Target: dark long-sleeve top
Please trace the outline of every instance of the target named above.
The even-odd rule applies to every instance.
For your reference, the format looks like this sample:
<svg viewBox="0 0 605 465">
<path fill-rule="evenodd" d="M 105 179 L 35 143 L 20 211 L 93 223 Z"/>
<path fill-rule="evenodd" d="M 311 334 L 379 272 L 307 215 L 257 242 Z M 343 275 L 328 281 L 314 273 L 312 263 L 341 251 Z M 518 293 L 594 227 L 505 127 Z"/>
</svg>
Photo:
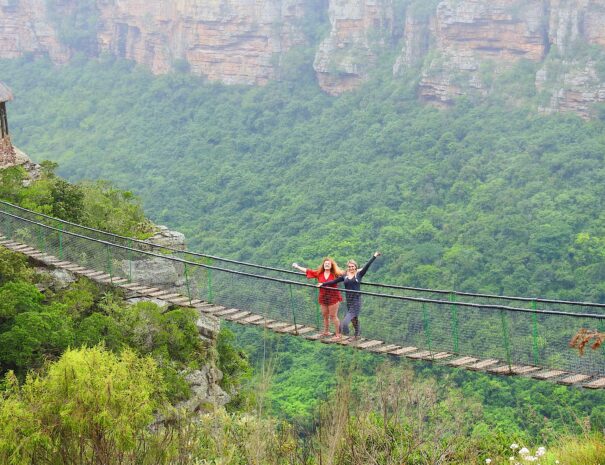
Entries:
<svg viewBox="0 0 605 465">
<path fill-rule="evenodd" d="M 366 263 L 362 269 L 357 272 L 353 278 L 349 278 L 346 273 L 337 278 L 323 283 L 322 286 L 333 285 L 338 283 L 343 282 L 346 290 L 353 290 L 360 291 L 361 280 L 366 273 L 369 268 L 376 258 L 376 256 L 372 256 L 372 258 Z M 358 298 L 360 296 L 357 294 Z M 346 296 L 349 298 L 349 295 Z"/>
</svg>

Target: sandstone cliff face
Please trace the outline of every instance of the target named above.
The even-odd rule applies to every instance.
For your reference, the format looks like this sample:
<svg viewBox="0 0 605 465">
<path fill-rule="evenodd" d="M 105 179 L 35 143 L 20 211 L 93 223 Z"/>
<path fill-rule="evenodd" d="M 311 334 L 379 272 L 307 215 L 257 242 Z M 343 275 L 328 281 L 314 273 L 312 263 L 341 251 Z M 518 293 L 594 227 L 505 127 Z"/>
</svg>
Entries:
<svg viewBox="0 0 605 465">
<path fill-rule="evenodd" d="M 595 103 L 605 102 L 605 72 L 599 72 L 595 57 L 605 58 L 605 0 L 552 0 L 549 22 L 549 39 L 555 52 L 536 74 L 536 88 L 549 98 L 540 109 L 545 112 L 562 111 L 572 111 L 586 118 L 593 117 Z M 589 54 L 586 53 L 586 45 L 598 46 Z M 584 50 L 580 49 L 584 44 Z"/>
<path fill-rule="evenodd" d="M 497 72 L 521 59 L 540 61 L 545 57 L 549 47 L 544 21 L 547 10 L 545 0 L 527 0 L 521 1 L 499 0 L 467 0 L 463 1 L 447 0 L 440 3 L 437 9 L 431 33 L 434 37 L 436 57 L 427 63 L 420 82 L 419 93 L 422 98 L 442 104 L 449 104 L 453 98 L 467 93 L 469 89 L 482 94 L 488 91 L 481 75 L 481 65 L 487 63 Z"/>
<path fill-rule="evenodd" d="M 69 59 L 69 51 L 58 39 L 56 30 L 52 27 L 46 15 L 46 0 L 0 0 L 0 58 L 17 58 L 27 52 L 37 55 L 48 55 L 54 62 L 63 63 Z"/>
<path fill-rule="evenodd" d="M 156 74 L 170 71 L 178 60 L 187 63 L 192 73 L 230 84 L 264 84 L 276 76 L 276 63 L 273 57 L 304 41 L 295 20 L 304 14 L 303 0 L 160 0 L 151 2 L 144 0 L 123 0 L 119 1 L 99 1 L 101 28 L 98 35 L 101 50 L 148 65 Z"/>
<path fill-rule="evenodd" d="M 325 0 L 314 3 L 326 9 L 330 30 L 318 45 L 313 63 L 319 84 L 327 93 L 338 94 L 356 88 L 365 80 L 384 54 L 400 47 L 400 52 L 392 64 L 395 76 L 420 73 L 418 94 L 421 99 L 443 106 L 450 105 L 459 95 L 487 96 L 492 90 L 493 78 L 523 60 L 540 65 L 535 77 L 535 90 L 542 94 L 543 111 L 574 111 L 586 117 L 590 117 L 594 102 L 602 102 L 605 77 L 601 71 L 605 62 L 605 0 Z M 306 41 L 301 24 L 308 20 L 310 0 L 95 0 L 91 0 L 92 9 L 98 14 L 97 28 L 92 34 L 96 49 L 146 65 L 155 73 L 166 73 L 176 68 L 230 84 L 262 85 L 273 79 L 279 79 L 279 64 L 285 52 Z M 24 53 L 47 54 L 56 62 L 65 62 L 71 51 L 59 41 L 56 28 L 45 6 L 49 0 L 0 0 L 0 58 L 15 57 Z M 55 20 L 77 10 L 79 0 L 53 0 Z"/>
<path fill-rule="evenodd" d="M 314 66 L 320 86 L 330 94 L 338 94 L 356 87 L 365 79 L 369 70 L 376 60 L 378 51 L 390 42 L 394 25 L 394 13 L 392 0 L 330 0 L 329 7 L 329 16 L 331 27 L 330 35 L 320 45 L 314 61 Z"/>
<path fill-rule="evenodd" d="M 99 18 L 96 34 L 99 50 L 146 65 L 155 73 L 165 73 L 180 65 L 188 68 L 192 73 L 230 84 L 264 84 L 275 77 L 280 55 L 293 46 L 305 42 L 298 21 L 304 14 L 304 0 L 97 0 L 96 7 Z M 13 58 L 28 52 L 47 54 L 56 62 L 65 62 L 69 57 L 69 50 L 60 44 L 53 24 L 46 10 L 46 0 L 0 0 L 0 58 Z M 65 15 L 74 10 L 78 0 L 65 0 L 58 3 L 56 14 Z"/>
</svg>

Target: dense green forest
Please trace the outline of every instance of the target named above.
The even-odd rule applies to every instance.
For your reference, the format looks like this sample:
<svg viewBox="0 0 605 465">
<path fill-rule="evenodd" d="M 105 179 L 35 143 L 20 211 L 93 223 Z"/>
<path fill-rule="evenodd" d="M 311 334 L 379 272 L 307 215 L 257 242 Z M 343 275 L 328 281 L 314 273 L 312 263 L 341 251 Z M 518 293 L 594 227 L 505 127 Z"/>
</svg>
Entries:
<svg viewBox="0 0 605 465">
<path fill-rule="evenodd" d="M 418 104 L 411 85 L 378 76 L 359 91 L 335 98 L 322 94 L 312 80 L 275 82 L 263 88 L 225 87 L 185 75 L 155 77 L 125 61 L 78 62 L 56 70 L 47 61 L 3 61 L 2 77 L 18 96 L 8 109 L 14 143 L 39 158 L 60 162 L 59 173 L 71 180 L 105 178 L 139 195 L 153 220 L 184 231 L 192 249 L 286 267 L 294 260 L 311 265 L 326 253 L 343 260 L 352 256 L 362 260 L 378 247 L 385 255 L 374 271 L 384 281 L 417 286 L 604 302 L 605 248 L 603 203 L 605 136 L 603 121 L 586 122 L 573 115 L 541 116 L 529 108 L 511 102 L 512 96 L 529 92 L 523 85 L 531 75 L 530 65 L 521 65 L 501 80 L 504 96 L 476 105 L 464 100 L 446 112 Z"/>
<path fill-rule="evenodd" d="M 335 98 L 322 93 L 306 70 L 262 88 L 227 87 L 182 74 L 156 77 L 130 63 L 106 58 L 96 61 L 79 60 L 60 68 L 27 58 L 0 62 L 1 79 L 13 89 L 17 99 L 8 106 L 12 141 L 38 161 L 48 159 L 59 163 L 58 173 L 73 181 L 105 179 L 138 195 L 151 219 L 185 233 L 193 250 L 285 267 L 294 260 L 312 267 L 327 253 L 342 261 L 353 256 L 361 261 L 377 248 L 385 254 L 372 270 L 372 280 L 415 286 L 605 302 L 604 168 L 605 136 L 603 121 L 584 121 L 572 115 L 543 116 L 519 102 L 537 99 L 531 90 L 532 65 L 523 63 L 500 78 L 501 93 L 480 104 L 462 98 L 453 108 L 441 111 L 418 103 L 411 82 L 388 77 L 380 70 L 361 90 Z M 535 443 L 582 430 L 582 419 L 587 418 L 586 435 L 605 424 L 603 395 L 525 380 L 508 380 L 414 364 L 415 376 L 404 367 L 398 369 L 429 384 L 438 376 L 439 392 L 430 395 L 445 413 L 463 398 L 474 401 L 463 433 L 479 450 L 466 461 L 459 456 L 451 463 L 472 463 L 492 451 L 505 457 L 507 443 L 520 438 Z M 237 339 L 260 369 L 273 365 L 265 409 L 308 426 L 335 395 L 351 396 L 362 406 L 382 359 L 285 338 L 238 330 Z M 131 233 L 145 234 L 145 227 Z"/>
</svg>

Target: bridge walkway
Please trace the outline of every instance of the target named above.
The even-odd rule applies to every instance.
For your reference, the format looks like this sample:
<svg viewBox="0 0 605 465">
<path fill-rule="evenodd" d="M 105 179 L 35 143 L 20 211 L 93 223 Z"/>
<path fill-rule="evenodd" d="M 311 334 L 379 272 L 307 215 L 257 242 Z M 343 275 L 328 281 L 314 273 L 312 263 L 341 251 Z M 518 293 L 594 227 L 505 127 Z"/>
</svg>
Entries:
<svg viewBox="0 0 605 465">
<path fill-rule="evenodd" d="M 479 371 L 502 376 L 521 376 L 539 380 L 546 380 L 569 386 L 576 386 L 591 389 L 605 389 L 605 376 L 578 373 L 568 370 L 555 369 L 528 364 L 515 364 L 496 358 L 488 357 L 484 358 L 459 354 L 449 351 L 428 350 L 410 345 L 404 346 L 377 339 L 362 338 L 355 340 L 351 337 L 344 336 L 338 341 L 328 337 L 323 337 L 315 326 L 299 324 L 294 322 L 268 318 L 264 315 L 241 309 L 218 305 L 200 299 L 196 299 L 165 289 L 147 286 L 113 274 L 82 266 L 41 251 L 31 246 L 0 235 L 0 246 L 25 255 L 34 261 L 49 267 L 58 268 L 89 279 L 99 284 L 119 287 L 138 296 L 161 300 L 171 305 L 193 308 L 202 313 L 239 324 L 262 327 L 276 333 L 302 337 L 311 341 L 345 346 L 391 357 L 405 357 L 412 360 L 422 360 L 474 371 Z"/>
</svg>

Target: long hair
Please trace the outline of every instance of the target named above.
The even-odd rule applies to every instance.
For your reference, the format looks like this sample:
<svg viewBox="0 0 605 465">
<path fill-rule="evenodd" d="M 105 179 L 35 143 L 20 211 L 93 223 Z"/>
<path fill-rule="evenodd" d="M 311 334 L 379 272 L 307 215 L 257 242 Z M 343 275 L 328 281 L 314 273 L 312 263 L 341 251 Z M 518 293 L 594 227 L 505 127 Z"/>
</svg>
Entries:
<svg viewBox="0 0 605 465">
<path fill-rule="evenodd" d="M 330 271 L 331 273 L 338 277 L 344 274 L 344 271 L 340 269 L 335 261 L 330 257 L 325 257 L 321 262 L 320 266 L 316 270 L 318 274 L 322 273 L 324 270 L 323 265 L 325 261 L 329 261 L 331 262 L 331 266 Z"/>
</svg>

